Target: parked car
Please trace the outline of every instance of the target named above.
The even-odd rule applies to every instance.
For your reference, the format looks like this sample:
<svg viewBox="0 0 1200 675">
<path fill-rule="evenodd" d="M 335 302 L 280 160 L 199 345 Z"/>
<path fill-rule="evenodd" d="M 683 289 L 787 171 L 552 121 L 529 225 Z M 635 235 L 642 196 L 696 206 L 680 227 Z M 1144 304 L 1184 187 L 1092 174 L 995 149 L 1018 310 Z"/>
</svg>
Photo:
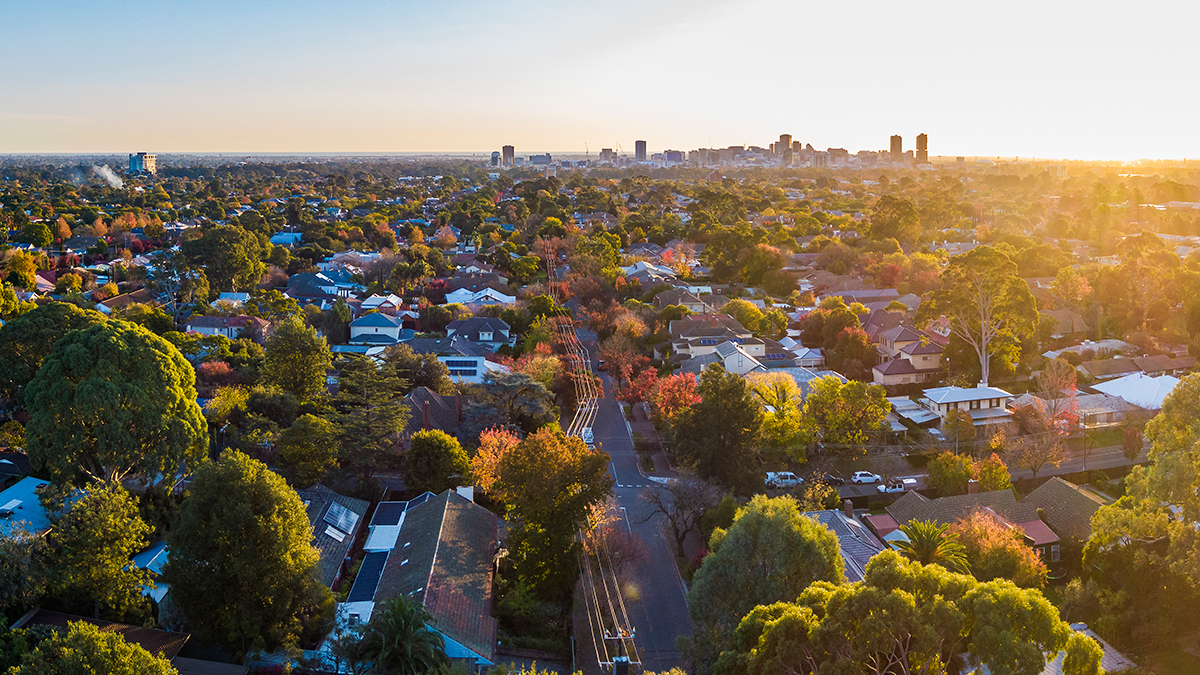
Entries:
<svg viewBox="0 0 1200 675">
<path fill-rule="evenodd" d="M 876 489 L 881 493 L 886 494 L 890 494 L 903 493 L 916 488 L 917 480 L 909 478 L 907 479 L 894 479 L 884 484 L 879 485 Z"/>
<path fill-rule="evenodd" d="M 810 475 L 808 480 L 815 483 L 822 483 L 833 486 L 840 486 L 844 485 L 845 481 L 843 478 L 821 471 L 817 471 Z"/>
<path fill-rule="evenodd" d="M 584 427 L 581 433 L 581 438 L 589 450 L 593 450 L 595 449 L 593 432 L 591 427 Z"/>
<path fill-rule="evenodd" d="M 790 471 L 784 471 L 780 472 L 769 472 L 766 474 L 765 485 L 769 488 L 790 488 L 795 487 L 803 483 L 803 480 Z"/>
<path fill-rule="evenodd" d="M 851 482 L 857 484 L 866 484 L 882 482 L 882 477 L 878 474 L 867 471 L 857 471 L 852 475 Z"/>
</svg>

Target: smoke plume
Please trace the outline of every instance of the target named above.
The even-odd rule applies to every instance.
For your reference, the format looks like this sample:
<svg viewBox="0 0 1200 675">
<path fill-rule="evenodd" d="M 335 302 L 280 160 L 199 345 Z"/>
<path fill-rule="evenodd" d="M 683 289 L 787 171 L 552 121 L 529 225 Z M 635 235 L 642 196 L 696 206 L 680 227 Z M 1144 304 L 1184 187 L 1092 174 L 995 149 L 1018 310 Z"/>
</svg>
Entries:
<svg viewBox="0 0 1200 675">
<path fill-rule="evenodd" d="M 112 169 L 105 165 L 93 165 L 91 168 L 93 173 L 103 179 L 111 188 L 118 189 L 123 188 L 123 181 Z"/>
</svg>

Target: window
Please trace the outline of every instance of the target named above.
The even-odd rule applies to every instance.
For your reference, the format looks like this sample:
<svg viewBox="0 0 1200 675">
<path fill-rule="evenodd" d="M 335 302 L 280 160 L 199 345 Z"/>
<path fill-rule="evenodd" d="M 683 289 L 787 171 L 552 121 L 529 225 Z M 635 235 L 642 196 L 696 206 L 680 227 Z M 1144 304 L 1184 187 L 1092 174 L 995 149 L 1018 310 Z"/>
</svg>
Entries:
<svg viewBox="0 0 1200 675">
<path fill-rule="evenodd" d="M 980 406 L 981 402 L 979 401 L 971 401 L 970 404 L 969 409 L 972 410 L 976 410 L 980 409 Z"/>
<path fill-rule="evenodd" d="M 1051 562 L 1059 562 L 1061 558 L 1060 546 L 1056 544 L 1050 546 L 1051 556 Z"/>
<path fill-rule="evenodd" d="M 479 339 L 482 341 L 491 341 L 493 338 L 493 332 L 479 332 Z"/>
<path fill-rule="evenodd" d="M 349 626 L 358 626 L 361 620 L 360 614 L 356 613 L 351 613 L 349 616 Z"/>
</svg>

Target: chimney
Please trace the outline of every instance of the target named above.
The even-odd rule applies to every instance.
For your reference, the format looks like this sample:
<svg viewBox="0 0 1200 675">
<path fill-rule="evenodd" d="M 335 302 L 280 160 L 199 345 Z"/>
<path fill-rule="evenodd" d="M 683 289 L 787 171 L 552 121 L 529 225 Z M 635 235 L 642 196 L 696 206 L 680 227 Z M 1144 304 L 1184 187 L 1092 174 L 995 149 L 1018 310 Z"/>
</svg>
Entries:
<svg viewBox="0 0 1200 675">
<path fill-rule="evenodd" d="M 849 519 L 854 519 L 854 508 L 851 500 L 848 499 L 843 501 L 843 511 L 845 516 Z"/>
<path fill-rule="evenodd" d="M 426 430 L 432 429 L 431 412 L 431 403 L 427 400 L 422 402 L 422 428 Z"/>
<path fill-rule="evenodd" d="M 979 484 L 976 479 L 972 479 L 968 481 L 967 488 L 967 494 L 977 494 L 979 491 Z"/>
<path fill-rule="evenodd" d="M 463 397 L 460 391 L 456 393 L 456 403 L 457 421 L 460 425 L 463 420 Z"/>
</svg>

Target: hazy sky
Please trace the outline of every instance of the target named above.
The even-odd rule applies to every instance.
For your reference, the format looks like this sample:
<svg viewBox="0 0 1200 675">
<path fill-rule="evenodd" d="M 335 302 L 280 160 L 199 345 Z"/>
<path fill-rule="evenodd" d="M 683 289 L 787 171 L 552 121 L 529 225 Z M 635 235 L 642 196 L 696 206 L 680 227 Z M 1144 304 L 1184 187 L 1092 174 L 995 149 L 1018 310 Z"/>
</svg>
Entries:
<svg viewBox="0 0 1200 675">
<path fill-rule="evenodd" d="M 817 148 L 884 149 L 892 133 L 904 135 L 906 149 L 925 131 L 933 155 L 990 155 L 1096 159 L 1200 158 L 1196 74 L 1200 53 L 1193 40 L 1200 2 L 908 2 L 772 0 L 442 0 L 434 2 L 355 0 L 114 0 L 107 2 L 7 1 L 0 19 L 0 152 L 490 152 L 509 142 L 523 155 L 536 151 L 579 152 L 647 140 L 651 150 L 769 143 L 785 132 Z"/>
</svg>

